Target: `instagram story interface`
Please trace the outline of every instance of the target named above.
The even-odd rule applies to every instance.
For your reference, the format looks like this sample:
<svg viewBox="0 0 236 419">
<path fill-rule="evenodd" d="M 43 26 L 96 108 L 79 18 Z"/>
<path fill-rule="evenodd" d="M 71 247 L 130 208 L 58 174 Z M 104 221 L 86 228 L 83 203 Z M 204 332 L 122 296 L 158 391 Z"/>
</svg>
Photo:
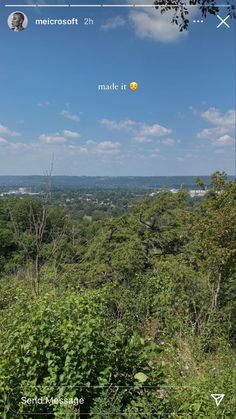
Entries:
<svg viewBox="0 0 236 419">
<path fill-rule="evenodd" d="M 0 4 L 0 267 L 0 411 L 5 418 L 29 417 L 162 418 L 235 418 L 235 344 L 236 328 L 235 295 L 236 264 L 235 103 L 236 75 L 235 1 L 222 2 L 195 0 L 183 1 L 115 0 L 97 3 L 60 0 L 12 2 L 8 0 Z"/>
</svg>

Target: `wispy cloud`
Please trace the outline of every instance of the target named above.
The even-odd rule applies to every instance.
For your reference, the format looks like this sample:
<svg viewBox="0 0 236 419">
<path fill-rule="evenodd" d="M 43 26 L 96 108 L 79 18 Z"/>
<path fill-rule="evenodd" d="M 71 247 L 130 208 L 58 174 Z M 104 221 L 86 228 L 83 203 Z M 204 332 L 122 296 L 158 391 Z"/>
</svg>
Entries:
<svg viewBox="0 0 236 419">
<path fill-rule="evenodd" d="M 50 102 L 46 100 L 38 103 L 37 102 L 37 106 L 43 108 L 48 108 L 46 107 L 50 106 Z"/>
<path fill-rule="evenodd" d="M 207 139 L 211 140 L 212 144 L 219 146 L 223 146 L 232 145 L 234 141 L 234 132 L 236 121 L 236 112 L 231 109 L 224 113 L 221 113 L 217 108 L 212 107 L 207 110 L 201 113 L 201 117 L 206 121 L 210 123 L 215 126 L 209 128 L 205 128 L 197 134 L 197 137 L 201 139 Z"/>
<path fill-rule="evenodd" d="M 48 134 L 42 134 L 39 136 L 39 140 L 44 143 L 51 144 L 61 144 L 65 143 L 70 139 L 80 138 L 80 133 L 78 132 L 68 130 L 64 130 L 62 133 Z"/>
<path fill-rule="evenodd" d="M 106 155 L 113 154 L 111 155 L 118 154 L 120 151 L 120 143 L 118 142 L 114 142 L 107 140 L 103 141 L 98 143 L 92 140 L 88 140 L 86 143 L 86 144 L 88 148 L 88 152 L 91 154 L 101 154 Z"/>
<path fill-rule="evenodd" d="M 116 130 L 132 132 L 134 128 L 137 124 L 135 121 L 129 119 L 125 119 L 120 121 L 116 121 L 108 119 L 102 119 L 98 122 L 100 122 L 100 124 L 111 130 Z"/>
<path fill-rule="evenodd" d="M 44 143 L 51 144 L 61 144 L 66 142 L 67 141 L 65 137 L 64 136 L 59 134 L 60 133 L 57 133 L 53 134 L 41 134 L 38 139 Z"/>
<path fill-rule="evenodd" d="M 70 110 L 65 109 L 60 112 L 60 115 L 67 119 L 77 122 L 79 122 L 81 118 L 79 114 L 74 114 L 69 111 Z"/>
<path fill-rule="evenodd" d="M 0 145 L 1 149 L 4 149 L 8 151 L 15 150 L 25 149 L 29 149 L 31 146 L 31 145 L 21 142 L 12 142 L 7 140 L 3 138 L 0 138 Z"/>
<path fill-rule="evenodd" d="M 222 127 L 226 127 L 230 128 L 235 127 L 236 121 L 236 112 L 232 109 L 227 111 L 225 114 L 221 114 L 219 110 L 213 107 L 211 107 L 206 111 L 202 113 L 202 117 L 209 122 L 215 125 L 218 125 Z"/>
<path fill-rule="evenodd" d="M 176 41 L 180 39 L 184 39 L 187 35 L 187 31 L 180 32 L 179 27 L 171 22 L 174 15 L 174 11 L 169 11 L 163 14 L 158 10 L 154 8 L 137 8 L 130 11 L 129 18 L 137 36 L 141 38 L 147 38 L 156 41 L 167 43 Z M 151 4 L 150 0 L 136 0 L 135 3 L 138 4 Z M 192 15 L 193 11 L 190 11 L 191 16 Z M 132 3 L 132 1 L 130 0 L 127 2 Z"/>
<path fill-rule="evenodd" d="M 147 143 L 151 142 L 153 138 L 162 137 L 169 135 L 172 131 L 168 128 L 158 124 L 157 123 L 153 124 L 148 124 L 141 122 L 139 122 L 128 119 L 117 121 L 107 119 L 103 119 L 99 121 L 101 124 L 110 130 L 116 130 L 125 132 L 132 136 L 133 140 L 138 143 Z"/>
<path fill-rule="evenodd" d="M 197 135 L 198 138 L 207 139 L 211 139 L 213 140 L 220 136 L 221 136 L 228 133 L 229 131 L 230 130 L 226 127 L 222 127 L 218 126 L 220 127 L 208 128 L 203 129 L 201 132 L 200 131 Z"/>
<path fill-rule="evenodd" d="M 13 137 L 16 136 L 20 136 L 20 133 L 16 132 L 5 126 L 1 124 L 0 125 L 0 135 Z"/>
<path fill-rule="evenodd" d="M 106 31 L 108 31 L 116 29 L 124 26 L 125 24 L 126 23 L 124 18 L 118 15 L 118 16 L 113 17 L 108 19 L 105 23 L 101 25 L 101 30 Z"/>
<path fill-rule="evenodd" d="M 216 140 L 216 144 L 219 146 L 232 145 L 234 142 L 234 138 L 229 135 L 225 135 L 223 136 L 222 136 Z"/>
<path fill-rule="evenodd" d="M 80 133 L 75 131 L 65 130 L 63 132 L 64 137 L 67 138 L 78 138 L 80 137 Z"/>
<path fill-rule="evenodd" d="M 171 133 L 171 130 L 165 127 L 158 124 L 154 124 L 150 125 L 146 124 L 141 124 L 140 127 L 138 135 L 139 136 L 143 138 L 146 137 L 146 138 L 153 137 L 160 137 L 168 135 Z"/>
</svg>

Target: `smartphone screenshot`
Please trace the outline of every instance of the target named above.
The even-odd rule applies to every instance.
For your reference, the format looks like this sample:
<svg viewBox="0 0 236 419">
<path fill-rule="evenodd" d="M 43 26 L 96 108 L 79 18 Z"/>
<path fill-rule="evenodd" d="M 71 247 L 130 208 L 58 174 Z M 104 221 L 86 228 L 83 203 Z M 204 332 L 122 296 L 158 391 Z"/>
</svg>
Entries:
<svg viewBox="0 0 236 419">
<path fill-rule="evenodd" d="M 236 415 L 236 200 L 235 165 L 236 91 L 236 17 L 235 0 L 103 0 L 2 0 L 0 6 L 0 413 L 4 419 L 35 418 L 223 419 L 233 419 Z"/>
</svg>

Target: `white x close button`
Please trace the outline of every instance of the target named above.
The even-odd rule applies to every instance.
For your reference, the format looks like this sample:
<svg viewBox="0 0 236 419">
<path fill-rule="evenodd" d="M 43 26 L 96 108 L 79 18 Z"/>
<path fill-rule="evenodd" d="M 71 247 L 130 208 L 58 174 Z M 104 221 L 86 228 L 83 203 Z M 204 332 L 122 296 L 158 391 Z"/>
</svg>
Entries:
<svg viewBox="0 0 236 419">
<path fill-rule="evenodd" d="M 217 18 L 221 21 L 218 25 L 217 28 L 219 28 L 223 25 L 224 25 L 228 28 L 230 28 L 230 26 L 227 22 L 226 24 L 227 19 L 231 16 L 229 15 L 228 15 L 223 19 L 221 16 L 217 15 Z"/>
</svg>

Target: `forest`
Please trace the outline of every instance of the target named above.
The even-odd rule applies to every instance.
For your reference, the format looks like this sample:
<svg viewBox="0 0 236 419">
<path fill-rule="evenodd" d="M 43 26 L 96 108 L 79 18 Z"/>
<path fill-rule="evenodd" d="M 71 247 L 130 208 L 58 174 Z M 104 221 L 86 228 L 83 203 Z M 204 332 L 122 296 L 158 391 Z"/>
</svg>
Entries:
<svg viewBox="0 0 236 419">
<path fill-rule="evenodd" d="M 120 208 L 107 208 L 106 194 L 99 193 L 103 204 L 91 209 L 88 201 L 72 201 L 76 197 L 65 198 L 58 192 L 54 195 L 47 190 L 38 196 L 4 197 L 0 199 L 0 411 L 3 418 L 86 418 L 155 418 L 202 419 L 235 418 L 236 348 L 236 181 L 227 179 L 226 173 L 215 172 L 211 177 L 211 185 L 203 199 L 190 198 L 185 188 L 174 194 L 165 190 L 151 198 L 147 193 L 129 200 L 127 194 L 119 195 Z M 210 394 L 226 394 L 218 407 Z M 110 199 L 115 200 L 111 192 Z"/>
</svg>

